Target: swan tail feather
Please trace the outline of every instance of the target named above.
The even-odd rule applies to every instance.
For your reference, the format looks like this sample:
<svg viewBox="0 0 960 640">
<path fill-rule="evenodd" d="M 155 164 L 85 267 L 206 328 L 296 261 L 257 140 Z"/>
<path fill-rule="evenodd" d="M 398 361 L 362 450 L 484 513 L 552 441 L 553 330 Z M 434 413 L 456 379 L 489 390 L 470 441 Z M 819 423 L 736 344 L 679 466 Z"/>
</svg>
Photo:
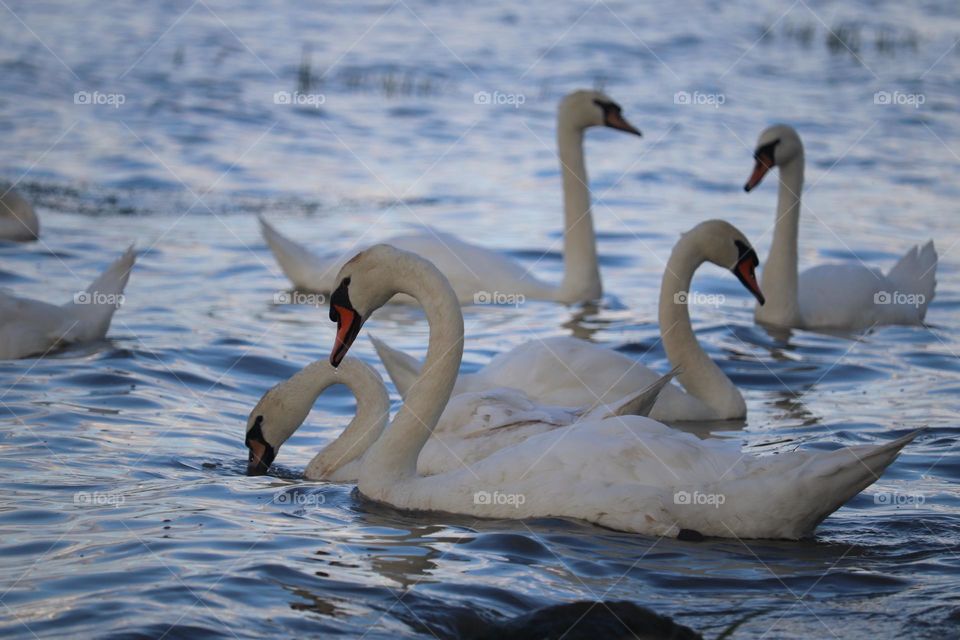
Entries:
<svg viewBox="0 0 960 640">
<path fill-rule="evenodd" d="M 332 280 L 336 274 L 333 261 L 325 260 L 304 246 L 283 235 L 260 215 L 259 220 L 263 237 L 284 273 L 296 288 L 305 290 L 324 291 L 330 288 L 326 280 Z"/>
<path fill-rule="evenodd" d="M 114 313 L 123 303 L 123 293 L 136 258 L 133 244 L 96 279 L 82 292 L 74 295 L 74 299 L 62 306 L 66 315 L 63 339 L 70 341 L 86 341 L 100 339 L 106 334 Z"/>
<path fill-rule="evenodd" d="M 417 359 L 399 350 L 393 348 L 372 334 L 368 335 L 389 376 L 393 382 L 402 398 L 406 398 L 410 389 L 419 377 L 422 365 Z"/>
<path fill-rule="evenodd" d="M 660 393 L 667 384 L 682 372 L 682 368 L 677 366 L 650 385 L 636 393 L 622 400 L 619 405 L 608 417 L 616 416 L 633 415 L 648 417 L 658 398 Z"/>
<path fill-rule="evenodd" d="M 926 311 L 935 294 L 936 280 L 936 270 L 938 262 L 938 256 L 933 241 L 931 240 L 921 247 L 914 246 L 904 255 L 890 271 L 887 277 L 899 294 L 912 294 L 918 297 L 916 307 L 921 321 L 925 316 Z"/>
<path fill-rule="evenodd" d="M 811 478 L 803 490 L 807 496 L 816 495 L 821 496 L 809 512 L 801 515 L 801 520 L 797 525 L 797 532 L 803 535 L 810 532 L 824 519 L 877 480 L 889 465 L 895 461 L 904 447 L 925 431 L 920 429 L 882 445 L 863 445 L 845 448 L 814 456 L 804 467 L 804 476 Z"/>
</svg>

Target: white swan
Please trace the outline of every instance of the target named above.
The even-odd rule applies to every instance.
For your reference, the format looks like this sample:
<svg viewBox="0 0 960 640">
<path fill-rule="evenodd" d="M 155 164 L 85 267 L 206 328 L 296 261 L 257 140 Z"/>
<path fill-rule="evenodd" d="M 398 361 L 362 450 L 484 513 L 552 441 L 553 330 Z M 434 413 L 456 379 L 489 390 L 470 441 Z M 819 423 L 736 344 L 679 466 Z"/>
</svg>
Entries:
<svg viewBox="0 0 960 640">
<path fill-rule="evenodd" d="M 799 538 L 813 531 L 817 524 L 864 488 L 874 482 L 916 432 L 880 446 L 860 446 L 829 452 L 790 452 L 763 457 L 744 454 L 735 446 L 716 440 L 703 440 L 640 416 L 623 416 L 587 422 L 530 437 L 518 445 L 504 448 L 465 469 L 429 476 L 418 475 L 417 460 L 453 391 L 463 351 L 463 318 L 455 292 L 439 270 L 423 258 L 387 245 L 375 245 L 345 263 L 331 299 L 330 316 L 339 325 L 330 361 L 335 367 L 343 359 L 369 315 L 399 292 L 411 295 L 423 308 L 431 329 L 423 371 L 394 420 L 362 459 L 358 488 L 366 497 L 404 509 L 448 512 L 495 518 L 573 517 L 615 529 L 655 535 L 676 536 L 690 530 L 709 536 L 752 538 Z M 725 263 L 734 264 L 742 250 L 731 245 Z"/>
<path fill-rule="evenodd" d="M 122 295 L 135 259 L 132 245 L 123 255 L 114 262 L 83 292 L 78 292 L 71 301 L 59 306 L 35 300 L 23 298 L 0 292 L 0 359 L 15 359 L 43 353 L 62 345 L 95 341 L 103 338 L 108 330 L 114 312 L 122 303 Z"/>
<path fill-rule="evenodd" d="M 249 450 L 248 475 L 260 475 L 267 472 L 282 446 L 301 426 L 319 396 L 330 386 L 342 383 L 351 390 L 357 402 L 356 415 L 344 431 L 311 460 L 304 472 L 306 479 L 351 482 L 359 477 L 359 458 L 378 438 L 388 422 L 390 405 L 386 389 L 378 373 L 359 359 L 347 358 L 336 369 L 327 361 L 314 362 L 266 392 L 248 417 L 245 443 Z M 660 378 L 653 386 L 623 400 L 618 407 L 594 406 L 571 409 L 538 405 L 517 390 L 500 389 L 461 395 L 451 400 L 443 417 L 418 457 L 418 474 L 431 475 L 471 464 L 506 446 L 512 446 L 534 435 L 570 425 L 581 420 L 625 414 L 647 415 L 662 388 L 676 374 L 675 370 Z"/>
<path fill-rule="evenodd" d="M 388 241 L 393 245 L 428 258 L 442 271 L 451 283 L 462 304 L 474 303 L 476 295 L 484 293 L 519 294 L 529 299 L 543 299 L 572 303 L 600 298 L 602 291 L 583 149 L 584 130 L 593 126 L 604 126 L 639 135 L 638 131 L 623 118 L 620 106 L 602 93 L 582 90 L 571 93 L 561 101 L 558 112 L 557 135 L 564 199 L 564 278 L 559 285 L 544 282 L 531 275 L 526 267 L 504 255 L 463 241 L 451 235 L 432 230 L 422 233 L 394 237 Z M 261 218 L 263 235 L 284 272 L 296 287 L 323 292 L 332 292 L 335 274 L 350 255 L 318 255 L 282 235 Z"/>
<path fill-rule="evenodd" d="M 303 423 L 319 396 L 328 388 L 337 384 L 345 384 L 356 398 L 356 414 L 343 432 L 311 460 L 303 474 L 308 480 L 355 481 L 359 474 L 358 458 L 378 439 L 389 419 L 390 402 L 383 380 L 375 370 L 356 358 L 346 358 L 336 369 L 328 361 L 316 361 L 267 391 L 251 412 L 248 418 L 245 443 L 249 450 L 248 475 L 263 475 L 273 462 L 281 446 Z"/>
<path fill-rule="evenodd" d="M 779 188 L 776 223 L 770 253 L 762 274 L 763 289 L 768 292 L 767 304 L 756 308 L 755 317 L 758 322 L 779 327 L 798 328 L 862 329 L 885 324 L 922 324 L 928 306 L 934 297 L 937 256 L 932 240 L 921 248 L 915 246 L 885 275 L 860 263 L 818 265 L 798 275 L 798 229 L 804 174 L 804 150 L 800 137 L 792 127 L 780 124 L 767 128 L 760 134 L 754 156 L 756 165 L 744 188 L 748 192 L 757 186 L 772 167 L 779 167 Z"/>
<path fill-rule="evenodd" d="M 759 260 L 744 235 L 726 221 L 714 220 L 701 223 L 682 236 L 675 246 L 664 271 L 659 302 L 659 320 L 661 336 L 670 362 L 682 370 L 678 378 L 686 391 L 673 384 L 665 387 L 649 415 L 656 420 L 685 421 L 740 419 L 746 416 L 746 405 L 738 389 L 700 346 L 692 329 L 687 302 L 692 278 L 700 264 L 709 262 L 731 270 L 762 304 L 763 298 L 753 273 Z M 459 376 L 453 394 L 481 391 L 495 387 L 519 388 L 537 402 L 567 406 L 600 402 L 609 404 L 653 383 L 659 375 L 633 358 L 599 345 L 569 337 L 556 337 L 524 343 L 511 351 L 497 355 L 479 372 Z M 375 339 L 374 344 L 401 396 L 406 397 L 421 368 L 416 360 Z"/>
<path fill-rule="evenodd" d="M 0 194 L 0 240 L 21 241 L 35 241 L 39 235 L 39 221 L 30 203 L 10 187 Z"/>
</svg>

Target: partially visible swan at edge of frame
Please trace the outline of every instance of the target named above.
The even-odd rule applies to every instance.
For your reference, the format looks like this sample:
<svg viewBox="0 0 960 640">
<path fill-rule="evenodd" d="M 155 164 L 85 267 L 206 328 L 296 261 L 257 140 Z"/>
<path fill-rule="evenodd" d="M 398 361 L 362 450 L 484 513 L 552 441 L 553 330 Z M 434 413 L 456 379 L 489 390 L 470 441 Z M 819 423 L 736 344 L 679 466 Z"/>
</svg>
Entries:
<svg viewBox="0 0 960 640">
<path fill-rule="evenodd" d="M 18 241 L 20 242 L 37 240 L 40 229 L 39 221 L 31 204 L 10 187 L 5 190 L 0 186 L 0 240 Z"/>
<path fill-rule="evenodd" d="M 356 398 L 356 414 L 347 427 L 309 462 L 304 472 L 306 479 L 352 482 L 358 478 L 360 457 L 376 440 L 387 425 L 390 405 L 386 389 L 378 373 L 359 359 L 345 358 L 336 369 L 327 360 L 314 362 L 266 392 L 248 416 L 245 443 L 249 450 L 248 475 L 266 474 L 282 446 L 302 425 L 320 395 L 331 386 L 344 383 Z M 662 388 L 676 373 L 675 369 L 640 392 L 623 400 L 618 407 L 596 406 L 570 409 L 537 405 L 517 390 L 502 389 L 462 395 L 452 399 L 444 416 L 418 457 L 418 473 L 430 475 L 469 465 L 506 446 L 512 446 L 536 434 L 570 425 L 580 420 L 623 414 L 647 415 Z"/>
<path fill-rule="evenodd" d="M 464 469 L 428 476 L 417 474 L 417 458 L 448 401 L 458 373 L 463 350 L 463 317 L 455 292 L 439 270 L 423 258 L 387 245 L 375 245 L 352 258 L 342 269 L 330 305 L 330 316 L 338 326 L 330 364 L 340 364 L 370 314 L 400 292 L 413 296 L 425 311 L 431 331 L 423 371 L 390 426 L 362 458 L 358 487 L 365 497 L 403 509 L 446 512 L 493 518 L 572 517 L 619 530 L 655 535 L 675 536 L 691 531 L 710 536 L 750 538 L 799 538 L 812 532 L 818 523 L 875 480 L 919 432 L 914 432 L 882 445 L 864 445 L 828 452 L 789 452 L 762 457 L 746 455 L 737 446 L 714 439 L 704 440 L 640 416 L 622 416 L 585 422 L 530 437 L 518 445 L 506 447 Z M 730 242 L 726 263 L 735 263 L 741 250 Z"/>
<path fill-rule="evenodd" d="M 787 328 L 859 329 L 886 324 L 921 324 L 935 292 L 937 256 L 932 239 L 921 248 L 912 247 L 886 275 L 859 262 L 818 265 L 798 274 L 798 231 L 805 162 L 803 145 L 797 132 L 791 126 L 780 124 L 767 128 L 760 134 L 754 155 L 755 167 L 743 189 L 748 192 L 755 188 L 771 168 L 779 166 L 779 189 L 774 233 L 770 251 L 762 273 L 763 289 L 768 292 L 767 304 L 756 307 L 755 317 L 758 323 Z"/>
<path fill-rule="evenodd" d="M 564 212 L 564 277 L 559 285 L 539 280 L 524 266 L 504 254 L 463 241 L 452 235 L 433 230 L 390 238 L 387 243 L 429 258 L 446 275 L 462 304 L 471 304 L 484 292 L 497 292 L 521 295 L 528 299 L 542 299 L 570 303 L 599 299 L 602 289 L 583 148 L 585 129 L 595 126 L 605 126 L 640 136 L 639 131 L 624 119 L 620 106 L 600 92 L 581 90 L 567 95 L 561 102 L 558 110 L 557 137 L 563 188 Z M 320 256 L 281 234 L 261 217 L 263 235 L 285 274 L 297 288 L 325 292 L 333 291 L 335 274 L 354 251 L 346 255 L 331 254 Z"/>
<path fill-rule="evenodd" d="M 36 300 L 18 297 L 0 291 L 0 359 L 15 359 L 43 353 L 63 345 L 89 342 L 102 339 L 108 331 L 113 314 L 122 302 L 122 296 L 135 260 L 134 250 L 132 245 L 124 254 L 110 265 L 85 291 L 76 293 L 73 300 L 59 306 Z"/>
<path fill-rule="evenodd" d="M 670 362 L 682 370 L 678 377 L 683 389 L 674 384 L 666 386 L 650 413 L 651 419 L 671 421 L 694 421 L 740 419 L 746 416 L 746 404 L 735 385 L 700 346 L 691 324 L 688 305 L 691 281 L 696 270 L 707 261 L 733 272 L 762 305 L 764 298 L 753 274 L 759 261 L 745 236 L 726 221 L 712 220 L 698 224 L 678 240 L 665 267 L 659 299 L 659 321 L 661 337 Z M 497 356 L 478 372 L 459 376 L 453 395 L 499 387 L 519 388 L 537 402 L 567 406 L 600 401 L 609 404 L 652 383 L 659 374 L 632 358 L 603 346 L 570 337 L 555 337 L 542 340 L 532 340 Z M 374 338 L 373 342 L 393 381 L 404 398 L 422 369 L 418 361 Z"/>
</svg>

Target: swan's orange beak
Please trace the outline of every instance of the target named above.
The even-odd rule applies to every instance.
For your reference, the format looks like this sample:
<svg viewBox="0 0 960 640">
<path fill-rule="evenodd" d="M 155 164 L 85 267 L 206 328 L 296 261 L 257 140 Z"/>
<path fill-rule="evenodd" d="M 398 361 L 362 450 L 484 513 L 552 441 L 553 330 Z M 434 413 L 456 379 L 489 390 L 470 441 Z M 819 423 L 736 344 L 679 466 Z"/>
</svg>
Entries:
<svg viewBox="0 0 960 640">
<path fill-rule="evenodd" d="M 344 358 L 357 336 L 363 323 L 363 318 L 353 309 L 339 305 L 331 304 L 330 318 L 337 322 L 337 331 L 334 346 L 330 356 L 330 364 L 336 368 Z"/>
<path fill-rule="evenodd" d="M 758 185 L 769 171 L 774 165 L 773 159 L 765 155 L 758 155 L 756 158 L 756 164 L 750 177 L 744 186 L 744 191 L 749 192 Z"/>
<path fill-rule="evenodd" d="M 642 133 L 627 121 L 620 113 L 611 112 L 605 115 L 605 122 L 606 126 L 642 137 Z"/>
<path fill-rule="evenodd" d="M 765 298 L 758 284 L 755 273 L 755 268 L 760 263 L 755 253 L 752 249 L 745 254 L 735 266 L 733 271 L 741 282 L 755 297 L 761 305 L 765 304 Z"/>
</svg>

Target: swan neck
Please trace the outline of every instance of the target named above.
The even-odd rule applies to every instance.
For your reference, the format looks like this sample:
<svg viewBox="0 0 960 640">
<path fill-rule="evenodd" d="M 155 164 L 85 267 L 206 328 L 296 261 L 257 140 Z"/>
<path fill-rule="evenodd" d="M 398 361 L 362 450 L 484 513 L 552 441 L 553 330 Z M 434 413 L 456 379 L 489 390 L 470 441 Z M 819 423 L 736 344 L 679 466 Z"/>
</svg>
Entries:
<svg viewBox="0 0 960 640">
<path fill-rule="evenodd" d="M 597 299 L 603 294 L 598 263 L 596 241 L 591 209 L 591 201 L 583 149 L 584 129 L 565 122 L 561 116 L 558 126 L 558 147 L 561 169 L 564 204 L 564 274 L 559 297 L 564 302 L 577 302 Z"/>
<path fill-rule="evenodd" d="M 800 156 L 780 167 L 776 219 L 771 247 L 762 272 L 761 287 L 766 298 L 766 305 L 756 307 L 756 317 L 763 322 L 784 326 L 800 326 L 800 316 L 798 294 L 798 238 L 804 170 L 804 158 Z"/>
<path fill-rule="evenodd" d="M 683 369 L 678 377 L 688 394 L 702 401 L 719 419 L 740 417 L 745 414 L 745 406 L 742 396 L 730 380 L 701 347 L 693 330 L 689 313 L 690 287 L 693 275 L 698 267 L 706 260 L 697 246 L 695 230 L 684 235 L 676 245 L 667 264 L 662 282 L 659 304 L 659 319 L 661 338 L 670 363 Z"/>
<path fill-rule="evenodd" d="M 343 383 L 352 393 L 356 402 L 355 416 L 341 434 L 310 461 L 305 472 L 307 478 L 323 478 L 328 477 L 344 466 L 360 457 L 375 443 L 385 429 L 389 415 L 389 397 L 382 380 L 371 371 L 340 370 L 330 374 L 328 362 L 324 360 L 310 365 L 302 374 L 306 379 L 305 396 L 312 398 L 311 407 L 327 387 Z"/>
<path fill-rule="evenodd" d="M 404 403 L 386 433 L 376 442 L 362 462 L 359 485 L 360 491 L 369 496 L 376 496 L 396 485 L 397 481 L 415 477 L 419 453 L 437 424 L 451 394 L 459 371 L 463 350 L 464 331 L 462 314 L 457 296 L 446 279 L 433 265 L 420 258 L 406 255 L 391 273 L 394 282 L 388 286 L 393 293 L 405 293 L 415 298 L 424 310 L 429 326 L 430 335 L 427 352 L 420 374 L 407 393 Z"/>
</svg>

